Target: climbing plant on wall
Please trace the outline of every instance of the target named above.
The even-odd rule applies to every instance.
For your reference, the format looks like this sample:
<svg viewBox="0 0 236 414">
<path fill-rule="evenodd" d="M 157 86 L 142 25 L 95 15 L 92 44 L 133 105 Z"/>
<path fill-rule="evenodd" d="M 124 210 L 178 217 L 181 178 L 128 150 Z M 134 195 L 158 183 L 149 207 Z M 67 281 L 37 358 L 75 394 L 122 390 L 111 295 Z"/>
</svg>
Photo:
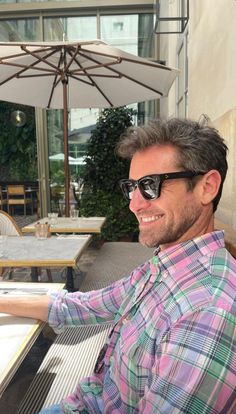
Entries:
<svg viewBox="0 0 236 414">
<path fill-rule="evenodd" d="M 37 177 L 37 151 L 35 127 L 35 110 L 31 107 L 0 101 L 0 175 L 1 181 L 8 180 L 16 181 L 27 180 L 35 180 Z M 26 121 L 24 125 L 18 128 L 12 121 L 12 113 L 17 110 L 23 111 L 26 116 Z"/>
</svg>

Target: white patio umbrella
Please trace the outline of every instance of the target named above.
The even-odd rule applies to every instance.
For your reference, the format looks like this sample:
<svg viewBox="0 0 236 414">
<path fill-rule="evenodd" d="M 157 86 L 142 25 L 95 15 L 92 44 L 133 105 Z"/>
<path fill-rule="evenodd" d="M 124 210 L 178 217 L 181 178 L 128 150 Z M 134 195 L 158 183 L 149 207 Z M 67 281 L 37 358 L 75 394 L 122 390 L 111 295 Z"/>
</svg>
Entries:
<svg viewBox="0 0 236 414">
<path fill-rule="evenodd" d="M 166 96 L 178 72 L 177 70 L 149 61 L 108 45 L 100 40 L 92 40 L 80 42 L 4 43 L 0 43 L 0 99 L 7 101 L 44 108 L 62 108 L 64 115 L 64 150 L 65 158 L 64 162 L 65 176 L 65 213 L 69 216 L 69 185 L 70 181 L 69 172 L 68 147 L 68 108 L 99 108 L 116 107 Z"/>
<path fill-rule="evenodd" d="M 85 165 L 86 163 L 86 158 L 88 157 L 83 156 L 85 157 L 81 156 L 83 157 L 78 157 L 73 159 L 70 163 L 70 165 Z"/>
<path fill-rule="evenodd" d="M 63 161 L 65 160 L 65 156 L 64 153 L 59 153 L 57 154 L 56 154 L 49 156 L 49 159 L 52 161 Z M 72 164 L 75 160 L 76 159 L 70 156 L 68 156 L 69 165 L 72 161 Z"/>
</svg>

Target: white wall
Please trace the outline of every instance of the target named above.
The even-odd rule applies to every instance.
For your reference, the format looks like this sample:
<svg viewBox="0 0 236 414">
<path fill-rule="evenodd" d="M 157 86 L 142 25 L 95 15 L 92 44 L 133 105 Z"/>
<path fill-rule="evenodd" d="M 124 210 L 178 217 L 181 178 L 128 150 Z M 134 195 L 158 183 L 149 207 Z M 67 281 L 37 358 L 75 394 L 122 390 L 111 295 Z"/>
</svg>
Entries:
<svg viewBox="0 0 236 414">
<path fill-rule="evenodd" d="M 235 93 L 236 91 L 236 0 L 190 0 L 189 42 L 189 117 L 197 117 L 202 113 L 206 113 L 213 120 L 218 118 L 223 114 L 236 107 Z"/>
<path fill-rule="evenodd" d="M 211 120 L 212 124 L 217 128 L 225 139 L 229 149 L 228 162 L 229 168 L 222 197 L 216 216 L 236 228 L 236 101 L 236 0 L 190 0 L 190 17 L 188 25 L 189 40 L 188 47 L 188 117 L 198 120 L 201 114 L 207 114 Z M 161 36 L 160 58 L 166 59 L 168 65 L 177 66 L 177 49 L 182 35 L 174 35 L 170 34 Z M 168 101 L 162 103 L 162 114 L 166 113 L 170 116 L 176 115 L 176 84 L 171 89 Z M 165 3 L 169 6 L 169 15 L 177 14 L 178 0 L 173 0 Z"/>
</svg>

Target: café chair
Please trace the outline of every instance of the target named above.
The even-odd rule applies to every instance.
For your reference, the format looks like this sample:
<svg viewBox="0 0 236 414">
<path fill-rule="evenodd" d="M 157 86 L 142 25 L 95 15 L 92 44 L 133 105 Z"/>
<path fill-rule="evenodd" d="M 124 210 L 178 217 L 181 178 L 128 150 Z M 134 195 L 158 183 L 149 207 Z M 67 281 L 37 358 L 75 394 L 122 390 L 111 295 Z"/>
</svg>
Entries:
<svg viewBox="0 0 236 414">
<path fill-rule="evenodd" d="M 20 227 L 17 224 L 8 213 L 4 212 L 5 211 L 0 211 L 0 234 L 2 235 L 15 236 L 21 236 L 22 234 Z M 12 268 L 6 269 L 8 268 L 0 268 L 0 275 L 4 278 L 9 277 L 9 279 L 11 278 L 12 274 Z"/>
<path fill-rule="evenodd" d="M 31 205 L 31 214 L 33 214 L 33 201 L 32 197 L 27 197 L 24 185 L 8 185 L 7 188 L 7 202 L 8 214 L 10 214 L 10 208 L 19 205 L 24 206 L 24 215 L 26 215 L 26 209 L 27 205 Z"/>
<path fill-rule="evenodd" d="M 0 207 L 1 211 L 3 209 L 6 204 L 7 206 L 7 199 L 8 198 L 4 197 L 4 193 L 2 192 L 2 188 L 0 185 Z"/>
<path fill-rule="evenodd" d="M 23 234 L 20 228 L 13 218 L 7 213 L 1 210 L 0 211 L 0 235 L 15 236 L 22 236 L 23 238 Z M 0 275 L 4 278 L 8 276 L 9 279 L 11 279 L 13 270 L 12 268 L 8 269 L 2 268 L 0 268 Z M 52 278 L 51 271 L 50 269 L 46 269 L 47 276 L 49 282 L 53 282 Z"/>
<path fill-rule="evenodd" d="M 3 211 L 0 211 L 0 233 L 1 235 L 16 236 L 22 236 L 22 233 L 20 228 L 18 225 L 11 216 L 7 213 Z"/>
</svg>

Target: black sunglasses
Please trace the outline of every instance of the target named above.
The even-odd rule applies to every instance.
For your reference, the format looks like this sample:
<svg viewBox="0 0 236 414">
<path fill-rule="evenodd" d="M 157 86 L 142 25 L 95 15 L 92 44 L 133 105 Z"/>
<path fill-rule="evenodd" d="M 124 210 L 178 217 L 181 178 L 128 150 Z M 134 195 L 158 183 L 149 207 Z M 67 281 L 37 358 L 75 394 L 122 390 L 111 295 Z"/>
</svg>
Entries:
<svg viewBox="0 0 236 414">
<path fill-rule="evenodd" d="M 138 187 L 144 199 L 148 200 L 152 200 L 156 199 L 160 196 L 162 183 L 166 180 L 170 179 L 187 178 L 192 178 L 199 175 L 203 175 L 206 173 L 204 172 L 181 171 L 183 172 L 174 172 L 162 174 L 153 174 L 142 177 L 137 180 L 127 179 L 123 179 L 118 182 L 124 195 L 126 199 L 130 201 L 132 199 L 133 193 L 137 187 Z"/>
</svg>

